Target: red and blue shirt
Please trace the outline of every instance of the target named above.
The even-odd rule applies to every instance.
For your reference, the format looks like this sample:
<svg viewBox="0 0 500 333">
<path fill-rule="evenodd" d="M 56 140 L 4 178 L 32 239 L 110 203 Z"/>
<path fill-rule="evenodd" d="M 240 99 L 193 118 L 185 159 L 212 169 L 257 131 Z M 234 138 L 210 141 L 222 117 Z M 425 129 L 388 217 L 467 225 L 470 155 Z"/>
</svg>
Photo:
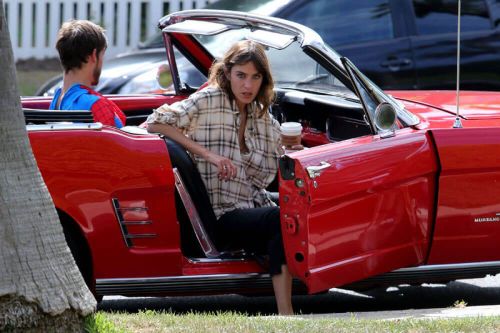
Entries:
<svg viewBox="0 0 500 333">
<path fill-rule="evenodd" d="M 61 88 L 57 89 L 49 109 L 54 110 L 91 110 L 95 122 L 99 122 L 104 125 L 115 126 L 119 128 L 124 127 L 126 120 L 126 116 L 115 103 L 109 100 L 99 93 L 86 86 L 79 84 L 73 84 L 63 96 L 58 107 L 57 102 L 61 94 Z"/>
</svg>

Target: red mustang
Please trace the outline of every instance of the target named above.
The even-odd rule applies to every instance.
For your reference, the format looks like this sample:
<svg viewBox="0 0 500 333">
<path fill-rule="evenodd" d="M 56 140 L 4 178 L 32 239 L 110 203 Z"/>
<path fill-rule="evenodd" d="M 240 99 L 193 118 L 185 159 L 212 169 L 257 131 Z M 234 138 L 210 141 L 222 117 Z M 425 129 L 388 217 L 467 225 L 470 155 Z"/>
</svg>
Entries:
<svg viewBox="0 0 500 333">
<path fill-rule="evenodd" d="M 295 121 L 303 125 L 302 142 L 306 149 L 286 154 L 280 159 L 280 171 L 275 191 L 279 191 L 283 237 L 289 266 L 299 285 L 305 285 L 309 293 L 320 292 L 336 286 L 357 287 L 450 280 L 500 273 L 500 93 L 461 92 L 459 116 L 455 115 L 456 101 L 455 92 L 416 91 L 384 93 L 349 61 L 324 44 L 318 34 L 308 28 L 283 20 L 227 11 L 194 10 L 171 14 L 158 23 L 163 32 L 175 93 L 160 95 L 111 96 L 126 114 L 128 125 L 140 124 L 153 108 L 182 99 L 198 88 L 214 59 L 235 41 L 245 38 L 258 41 L 266 46 L 276 84 L 276 102 L 271 111 L 280 122 Z M 84 277 L 97 295 L 175 295 L 229 293 L 260 293 L 271 288 L 270 278 L 253 254 L 221 251 L 213 242 L 212 227 L 216 221 L 201 179 L 187 153 L 175 143 L 134 126 L 117 129 L 93 123 L 89 112 L 69 111 L 46 111 L 48 99 L 23 99 L 30 138 L 37 161 L 61 219 L 68 242 Z"/>
</svg>

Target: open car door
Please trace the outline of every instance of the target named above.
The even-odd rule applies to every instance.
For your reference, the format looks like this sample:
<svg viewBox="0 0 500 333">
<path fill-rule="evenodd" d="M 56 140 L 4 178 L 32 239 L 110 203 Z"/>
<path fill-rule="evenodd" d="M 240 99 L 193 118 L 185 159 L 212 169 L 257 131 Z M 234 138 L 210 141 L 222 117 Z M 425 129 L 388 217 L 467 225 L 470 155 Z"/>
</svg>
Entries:
<svg viewBox="0 0 500 333">
<path fill-rule="evenodd" d="M 380 130 L 372 120 L 375 114 L 373 109 L 384 102 L 378 94 L 347 59 L 345 64 L 365 110 L 365 120 L 369 122 L 375 134 L 321 146 L 286 155 L 280 159 L 280 205 L 283 237 L 290 271 L 307 285 L 311 294 L 400 268 L 419 265 L 425 262 L 429 249 L 435 210 L 437 159 L 430 135 L 425 131 L 419 131 L 411 128 L 391 129 L 389 134 Z"/>
<path fill-rule="evenodd" d="M 305 282 L 311 293 L 316 292 L 403 267 L 418 265 L 426 261 L 435 205 L 437 159 L 430 136 L 425 132 L 412 129 L 411 116 L 388 96 L 381 92 L 348 61 L 325 46 L 316 33 L 293 23 L 254 15 L 204 10 L 206 11 L 185 11 L 167 16 L 160 24 L 167 44 L 170 65 L 177 92 L 182 92 L 186 86 L 179 78 L 180 72 L 175 69 L 174 46 L 199 69 L 207 72 L 212 59 L 221 55 L 228 45 L 243 38 L 259 41 L 267 47 L 275 83 L 280 82 L 280 88 L 293 92 L 302 91 L 310 84 L 309 94 L 337 96 L 340 100 L 363 106 L 364 118 L 371 134 L 359 137 L 352 133 L 351 139 L 316 147 L 284 156 L 280 161 L 280 200 L 283 237 L 288 264 L 291 272 Z M 401 129 L 393 131 L 377 127 L 379 123 L 373 121 L 381 104 L 397 113 Z M 318 63 L 328 72 L 310 72 L 311 68 L 318 69 Z"/>
</svg>

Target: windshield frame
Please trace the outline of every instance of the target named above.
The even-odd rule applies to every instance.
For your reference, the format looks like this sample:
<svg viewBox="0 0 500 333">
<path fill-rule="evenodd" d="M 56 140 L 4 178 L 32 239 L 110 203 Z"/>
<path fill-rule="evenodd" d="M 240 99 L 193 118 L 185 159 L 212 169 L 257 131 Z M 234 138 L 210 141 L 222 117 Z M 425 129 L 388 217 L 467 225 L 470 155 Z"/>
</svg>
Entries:
<svg viewBox="0 0 500 333">
<path fill-rule="evenodd" d="M 391 96 L 384 92 L 358 69 L 348 58 L 342 56 L 341 60 L 344 65 L 346 70 L 349 75 L 358 95 L 362 103 L 373 130 L 379 133 L 383 131 L 376 128 L 374 121 L 375 109 L 371 110 L 369 106 L 370 102 L 374 103 L 377 106 L 384 102 L 392 105 L 396 111 L 398 119 L 399 119 L 404 127 L 419 125 L 420 119 L 405 108 L 403 104 L 398 102 Z M 371 101 L 367 100 L 366 96 L 370 97 Z M 360 84 L 356 84 L 357 80 Z"/>
<path fill-rule="evenodd" d="M 343 83 L 346 87 L 352 91 L 362 105 L 373 134 L 378 132 L 373 122 L 373 118 L 364 93 L 370 96 L 370 101 L 378 105 L 383 102 L 391 104 L 397 112 L 398 118 L 405 127 L 417 125 L 421 120 L 405 109 L 403 105 L 385 93 L 361 72 L 357 68 L 350 60 L 341 56 L 333 49 L 325 44 L 320 36 L 310 28 L 297 23 L 277 18 L 239 12 L 220 10 L 187 10 L 168 15 L 160 20 L 159 25 L 165 35 L 165 41 L 170 40 L 168 26 L 187 20 L 204 20 L 228 25 L 231 30 L 246 28 L 264 30 L 287 34 L 296 35 L 296 41 L 304 53 L 315 61 Z M 193 35 L 186 34 L 192 42 L 197 44 L 207 57 L 215 58 Z M 362 82 L 361 87 L 356 86 L 356 80 Z M 172 72 L 174 80 L 179 77 Z M 189 55 L 179 49 L 187 58 Z M 183 34 L 177 30 L 175 34 Z M 336 95 L 333 91 L 330 95 Z M 312 91 L 318 93 L 322 92 Z"/>
<path fill-rule="evenodd" d="M 336 77 L 349 89 L 354 92 L 351 82 L 340 60 L 340 56 L 333 49 L 326 47 L 320 36 L 314 31 L 300 24 L 280 19 L 245 13 L 220 10 L 187 10 L 181 12 L 170 14 L 161 19 L 159 25 L 162 29 L 166 41 L 171 40 L 177 46 L 175 35 L 184 34 L 179 31 L 169 31 L 169 26 L 188 20 L 203 20 L 227 25 L 233 30 L 244 28 L 256 29 L 266 31 L 270 31 L 294 36 L 303 52 Z M 197 44 L 204 49 L 205 55 L 213 59 L 215 58 L 192 34 L 184 33 L 185 36 L 189 36 L 193 43 Z M 183 51 L 181 47 L 179 49 L 185 57 L 191 56 Z M 208 70 L 203 69 L 201 73 L 208 73 Z M 193 63 L 198 69 L 200 64 Z"/>
</svg>

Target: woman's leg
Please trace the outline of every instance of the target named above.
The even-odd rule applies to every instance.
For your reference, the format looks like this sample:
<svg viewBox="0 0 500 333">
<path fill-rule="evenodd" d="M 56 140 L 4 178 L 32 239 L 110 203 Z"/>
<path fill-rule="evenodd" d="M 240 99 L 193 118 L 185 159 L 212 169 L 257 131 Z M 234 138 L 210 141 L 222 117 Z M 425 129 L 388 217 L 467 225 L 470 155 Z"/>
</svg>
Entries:
<svg viewBox="0 0 500 333">
<path fill-rule="evenodd" d="M 292 288 L 292 277 L 288 270 L 287 265 L 281 265 L 281 274 L 274 275 L 272 278 L 273 287 L 277 304 L 278 310 L 279 315 L 293 315 L 293 309 L 291 300 Z"/>
<path fill-rule="evenodd" d="M 224 243 L 234 248 L 243 247 L 246 251 L 261 254 L 268 254 L 270 258 L 269 263 L 269 269 L 271 276 L 279 314 L 288 315 L 293 314 L 291 299 L 292 291 L 292 277 L 287 268 L 281 233 L 279 207 L 259 207 L 261 208 L 243 209 L 238 209 L 225 214 L 218 220 L 219 228 L 219 235 Z"/>
</svg>

